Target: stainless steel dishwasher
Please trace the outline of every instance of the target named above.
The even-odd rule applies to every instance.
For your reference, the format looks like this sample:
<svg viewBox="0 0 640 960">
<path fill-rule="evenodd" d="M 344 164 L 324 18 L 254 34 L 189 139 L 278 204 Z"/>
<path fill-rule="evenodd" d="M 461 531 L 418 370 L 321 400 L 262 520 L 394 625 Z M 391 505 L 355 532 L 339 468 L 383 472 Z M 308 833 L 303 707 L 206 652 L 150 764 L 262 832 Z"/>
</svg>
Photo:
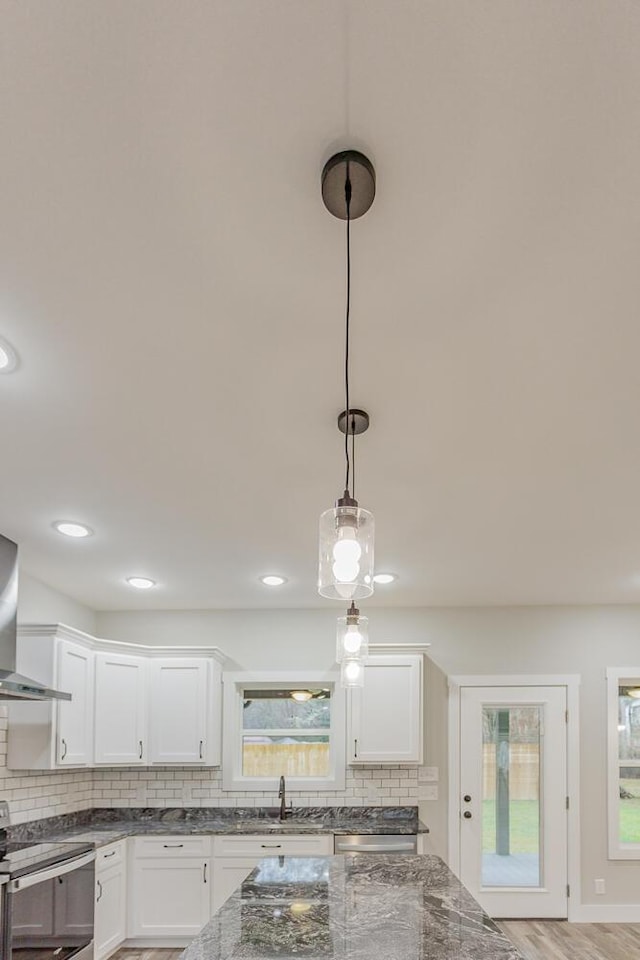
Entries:
<svg viewBox="0 0 640 960">
<path fill-rule="evenodd" d="M 374 854 L 413 855 L 417 854 L 417 835 L 358 835 L 334 836 L 334 854 Z"/>
</svg>

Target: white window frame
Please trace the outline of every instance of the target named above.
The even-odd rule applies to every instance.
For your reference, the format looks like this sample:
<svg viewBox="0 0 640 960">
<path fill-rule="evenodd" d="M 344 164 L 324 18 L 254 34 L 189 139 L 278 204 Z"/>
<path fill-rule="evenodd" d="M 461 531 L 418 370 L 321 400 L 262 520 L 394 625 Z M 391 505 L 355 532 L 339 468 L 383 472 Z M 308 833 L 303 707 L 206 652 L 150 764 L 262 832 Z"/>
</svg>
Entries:
<svg viewBox="0 0 640 960">
<path fill-rule="evenodd" d="M 633 860 L 640 859 L 640 843 L 626 844 L 620 842 L 619 825 L 619 772 L 621 766 L 640 766 L 640 761 L 621 761 L 619 757 L 618 716 L 618 691 L 620 685 L 640 685 L 640 667 L 607 668 L 608 766 L 608 860 Z"/>
<path fill-rule="evenodd" d="M 331 690 L 331 721 L 329 730 L 330 746 L 330 769 L 328 777 L 286 777 L 288 789 L 298 792 L 313 793 L 323 790 L 344 790 L 346 779 L 346 753 L 345 690 L 340 687 L 338 672 L 278 672 L 257 672 L 223 673 L 223 789 L 230 791 L 258 791 L 268 793 L 277 793 L 280 777 L 268 778 L 247 777 L 242 774 L 243 690 L 248 687 L 271 689 L 304 689 L 326 686 Z"/>
</svg>

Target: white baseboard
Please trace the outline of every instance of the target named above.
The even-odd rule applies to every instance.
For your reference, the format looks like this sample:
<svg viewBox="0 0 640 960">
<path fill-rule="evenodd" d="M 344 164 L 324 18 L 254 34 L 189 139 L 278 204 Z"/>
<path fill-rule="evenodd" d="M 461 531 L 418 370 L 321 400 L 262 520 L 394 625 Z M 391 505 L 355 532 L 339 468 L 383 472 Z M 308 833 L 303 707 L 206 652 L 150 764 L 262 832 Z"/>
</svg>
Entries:
<svg viewBox="0 0 640 960">
<path fill-rule="evenodd" d="M 569 922 L 576 923 L 640 923 L 640 903 L 636 904 L 581 904 L 569 908 Z"/>
</svg>

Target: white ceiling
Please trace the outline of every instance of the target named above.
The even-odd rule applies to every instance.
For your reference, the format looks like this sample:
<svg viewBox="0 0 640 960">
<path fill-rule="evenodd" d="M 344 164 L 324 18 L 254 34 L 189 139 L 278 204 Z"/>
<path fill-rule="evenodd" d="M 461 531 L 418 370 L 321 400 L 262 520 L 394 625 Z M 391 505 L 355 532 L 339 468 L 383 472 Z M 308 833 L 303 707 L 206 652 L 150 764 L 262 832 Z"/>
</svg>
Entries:
<svg viewBox="0 0 640 960">
<path fill-rule="evenodd" d="M 21 368 L 0 379 L 0 530 L 20 542 L 25 570 L 97 609 L 306 606 L 325 603 L 315 595 L 316 519 L 341 491 L 343 453 L 334 418 L 341 409 L 344 285 L 344 229 L 323 208 L 318 188 L 322 164 L 336 148 L 363 148 L 376 164 L 379 190 L 372 212 L 353 226 L 353 402 L 369 410 L 373 425 L 358 449 L 358 498 L 376 514 L 378 566 L 402 577 L 372 599 L 385 605 L 640 602 L 640 6 L 635 1 L 419 0 L 188 0 L 11 0 L 2 4 L 4 95 L 1 159 L 4 282 L 0 331 L 19 351 Z M 83 520 L 96 530 L 88 541 L 65 540 L 50 529 L 55 519 Z M 122 582 L 131 573 L 158 579 L 158 589 L 138 594 Z M 271 571 L 291 578 L 285 589 L 268 591 L 256 579 Z"/>
</svg>

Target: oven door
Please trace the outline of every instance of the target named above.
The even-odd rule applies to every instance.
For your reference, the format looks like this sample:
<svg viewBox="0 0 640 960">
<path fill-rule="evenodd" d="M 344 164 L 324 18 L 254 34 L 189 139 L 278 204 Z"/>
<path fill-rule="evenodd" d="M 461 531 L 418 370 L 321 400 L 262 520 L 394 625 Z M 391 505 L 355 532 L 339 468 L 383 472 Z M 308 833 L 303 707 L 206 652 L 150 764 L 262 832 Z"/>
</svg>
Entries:
<svg viewBox="0 0 640 960">
<path fill-rule="evenodd" d="M 41 870 L 9 882 L 6 900 L 7 911 L 6 924 L 6 948 L 7 960 L 62 960 L 91 958 L 93 954 L 95 854 L 90 853 Z"/>
</svg>

